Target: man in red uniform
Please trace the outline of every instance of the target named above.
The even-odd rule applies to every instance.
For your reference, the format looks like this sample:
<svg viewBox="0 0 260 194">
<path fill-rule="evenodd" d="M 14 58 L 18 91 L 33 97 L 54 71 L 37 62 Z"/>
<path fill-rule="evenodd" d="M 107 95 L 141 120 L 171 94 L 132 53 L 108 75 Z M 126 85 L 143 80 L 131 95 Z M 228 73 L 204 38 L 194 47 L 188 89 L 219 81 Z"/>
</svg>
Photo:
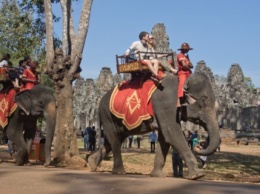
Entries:
<svg viewBox="0 0 260 194">
<path fill-rule="evenodd" d="M 183 90 L 184 84 L 187 78 L 192 72 L 191 70 L 193 67 L 192 63 L 190 61 L 188 54 L 189 50 L 193 50 L 193 48 L 190 48 L 189 44 L 188 43 L 184 43 L 180 46 L 182 47 L 177 50 L 180 50 L 180 52 L 177 56 L 178 64 L 178 76 L 179 80 L 178 89 L 178 98 L 177 107 L 180 107 L 184 100 L 183 95 L 184 97 L 184 93 Z"/>
<path fill-rule="evenodd" d="M 39 84 L 39 80 L 38 73 L 36 70 L 38 66 L 38 62 L 36 61 L 34 61 L 29 64 L 29 68 L 25 69 L 22 76 L 22 80 L 24 83 L 24 88 L 27 89 L 31 89 L 37 84 Z"/>
</svg>

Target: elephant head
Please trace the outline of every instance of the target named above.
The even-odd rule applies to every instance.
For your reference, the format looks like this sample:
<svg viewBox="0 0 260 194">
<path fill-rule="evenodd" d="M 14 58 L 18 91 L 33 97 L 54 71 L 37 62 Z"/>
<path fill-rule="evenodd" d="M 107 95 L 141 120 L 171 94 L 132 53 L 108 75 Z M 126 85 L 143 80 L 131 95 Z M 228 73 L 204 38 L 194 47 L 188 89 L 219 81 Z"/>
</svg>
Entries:
<svg viewBox="0 0 260 194">
<path fill-rule="evenodd" d="M 46 164 L 49 165 L 50 161 L 50 156 L 51 146 L 54 135 L 56 120 L 56 103 L 55 98 L 50 88 L 40 85 L 36 85 L 32 90 L 28 90 L 22 91 L 16 94 L 15 99 L 15 101 L 19 107 L 23 110 L 28 117 L 34 117 L 38 118 L 39 116 L 43 116 L 46 120 L 46 141 L 45 145 L 46 159 Z"/>
<path fill-rule="evenodd" d="M 184 88 L 186 92 L 185 92 L 189 97 L 193 99 L 193 103 L 187 106 L 187 120 L 196 124 L 198 124 L 203 127 L 207 132 L 208 130 L 209 143 L 207 148 L 203 150 L 195 150 L 198 154 L 203 155 L 209 155 L 215 152 L 220 143 L 220 138 L 219 129 L 216 116 L 216 102 L 212 87 L 210 82 L 206 75 L 199 73 L 195 73 L 186 80 Z"/>
</svg>

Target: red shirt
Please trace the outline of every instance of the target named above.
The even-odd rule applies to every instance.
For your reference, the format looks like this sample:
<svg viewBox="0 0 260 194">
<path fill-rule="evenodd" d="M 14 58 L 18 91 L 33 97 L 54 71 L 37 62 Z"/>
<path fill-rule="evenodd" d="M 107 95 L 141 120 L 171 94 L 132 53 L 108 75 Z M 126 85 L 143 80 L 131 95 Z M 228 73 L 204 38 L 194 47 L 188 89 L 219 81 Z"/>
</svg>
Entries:
<svg viewBox="0 0 260 194">
<path fill-rule="evenodd" d="M 178 75 L 180 73 L 191 74 L 191 70 L 189 69 L 184 69 L 181 61 L 184 60 L 189 61 L 187 62 L 191 61 L 182 53 L 180 53 L 177 55 L 178 65 L 178 73 L 179 71 Z"/>
<path fill-rule="evenodd" d="M 36 71 L 34 72 L 30 69 L 32 68 L 28 68 L 24 70 L 23 75 L 22 77 L 26 79 L 34 81 L 38 81 L 39 80 L 38 73 Z M 24 85 L 25 89 L 31 89 L 37 84 L 29 81 L 26 81 Z"/>
</svg>

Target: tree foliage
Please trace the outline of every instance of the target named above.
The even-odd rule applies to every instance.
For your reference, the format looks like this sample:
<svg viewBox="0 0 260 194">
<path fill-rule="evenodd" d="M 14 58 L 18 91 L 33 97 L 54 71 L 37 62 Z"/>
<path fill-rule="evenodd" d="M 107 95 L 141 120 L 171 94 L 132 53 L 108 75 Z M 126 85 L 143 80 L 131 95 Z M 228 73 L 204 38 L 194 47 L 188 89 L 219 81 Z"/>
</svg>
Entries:
<svg viewBox="0 0 260 194">
<path fill-rule="evenodd" d="M 3 0 L 2 7 L 1 20 L 0 26 L 3 26 L 1 35 L 2 40 L 5 44 L 3 48 L 6 52 L 10 52 L 13 56 L 20 57 L 28 54 L 32 56 L 32 52 L 39 57 L 45 57 L 46 65 L 42 66 L 43 71 L 52 79 L 56 96 L 57 108 L 56 133 L 54 143 L 54 157 L 56 165 L 72 165 L 77 161 L 77 166 L 80 159 L 77 144 L 77 138 L 73 122 L 73 89 L 72 85 L 73 81 L 79 77 L 81 59 L 89 24 L 91 9 L 93 0 L 83 0 L 81 15 L 77 32 L 75 31 L 72 16 L 72 0 L 16 0 Z M 56 17 L 53 13 L 52 8 L 52 3 L 60 3 L 62 10 L 62 42 L 57 41 L 53 27 L 55 21 L 59 21 L 60 17 Z M 39 54 L 43 47 L 45 47 L 45 51 Z M 82 164 L 85 165 L 84 159 Z"/>
<path fill-rule="evenodd" d="M 45 37 L 45 26 L 37 19 L 33 19 L 33 12 L 29 11 L 25 12 L 21 8 L 17 3 L 16 0 L 3 0 L 1 4 L 0 11 L 0 26 L 1 26 L 0 30 L 1 54 L 5 53 L 9 53 L 12 55 L 12 59 L 17 59 L 22 57 L 26 55 L 38 56 L 42 50 L 43 45 Z"/>
</svg>

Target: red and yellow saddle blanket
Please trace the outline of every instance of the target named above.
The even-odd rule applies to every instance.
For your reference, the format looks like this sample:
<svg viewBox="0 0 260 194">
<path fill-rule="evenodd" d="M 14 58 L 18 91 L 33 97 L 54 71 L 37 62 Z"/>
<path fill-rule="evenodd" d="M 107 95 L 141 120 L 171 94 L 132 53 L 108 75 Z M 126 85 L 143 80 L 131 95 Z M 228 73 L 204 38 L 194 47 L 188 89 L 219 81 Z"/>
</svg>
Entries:
<svg viewBox="0 0 260 194">
<path fill-rule="evenodd" d="M 153 93 L 156 89 L 155 83 L 151 80 L 147 80 L 141 83 L 140 80 L 135 80 L 134 82 L 128 81 L 122 83 L 118 86 L 115 87 L 110 100 L 110 110 L 116 117 L 121 118 L 123 123 L 129 130 L 133 129 L 137 127 L 145 120 L 150 119 L 153 115 L 152 103 L 150 99 Z"/>
<path fill-rule="evenodd" d="M 0 93 L 0 125 L 3 129 L 8 123 L 8 117 L 16 110 L 17 106 L 18 105 L 14 102 L 14 98 L 17 92 L 15 90 L 11 89 L 9 90 L 1 90 Z"/>
</svg>

